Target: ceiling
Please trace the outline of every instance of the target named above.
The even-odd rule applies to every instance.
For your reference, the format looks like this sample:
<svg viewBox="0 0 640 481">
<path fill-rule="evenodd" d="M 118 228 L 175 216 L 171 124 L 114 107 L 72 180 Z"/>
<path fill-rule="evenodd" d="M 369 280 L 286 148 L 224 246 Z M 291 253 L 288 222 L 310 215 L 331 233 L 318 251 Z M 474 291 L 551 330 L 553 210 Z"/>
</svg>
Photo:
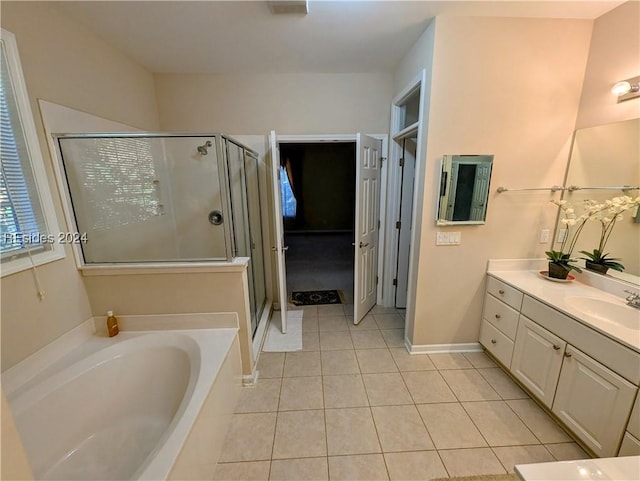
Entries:
<svg viewBox="0 0 640 481">
<path fill-rule="evenodd" d="M 53 2 L 57 7 L 152 72 L 173 73 L 214 73 L 305 72 L 342 73 L 391 72 L 404 54 L 416 41 L 435 15 L 568 18 L 596 18 L 619 5 L 623 1 L 547 1 L 529 0 L 516 2 L 506 1 L 405 1 L 397 0 L 375 1 L 309 1 L 309 15 L 272 15 L 265 1 L 87 1 Z"/>
</svg>

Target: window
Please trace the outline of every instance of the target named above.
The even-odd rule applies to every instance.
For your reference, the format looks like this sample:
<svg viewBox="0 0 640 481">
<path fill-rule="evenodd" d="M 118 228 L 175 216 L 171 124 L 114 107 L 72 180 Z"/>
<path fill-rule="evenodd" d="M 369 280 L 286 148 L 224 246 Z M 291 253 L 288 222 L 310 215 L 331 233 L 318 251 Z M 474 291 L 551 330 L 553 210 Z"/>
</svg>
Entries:
<svg viewBox="0 0 640 481">
<path fill-rule="evenodd" d="M 1 159 L 0 182 L 0 225 L 1 229 L 0 248 L 3 276 L 64 257 L 64 250 L 57 240 L 58 230 L 41 154 L 20 65 L 15 38 L 10 32 L 3 29 L 0 44 L 0 147 Z"/>
<path fill-rule="evenodd" d="M 288 218 L 295 218 L 296 214 L 297 204 L 289 179 L 287 172 L 285 167 L 280 167 L 280 172 L 281 194 L 282 198 L 281 200 L 283 212 L 283 217 Z"/>
</svg>

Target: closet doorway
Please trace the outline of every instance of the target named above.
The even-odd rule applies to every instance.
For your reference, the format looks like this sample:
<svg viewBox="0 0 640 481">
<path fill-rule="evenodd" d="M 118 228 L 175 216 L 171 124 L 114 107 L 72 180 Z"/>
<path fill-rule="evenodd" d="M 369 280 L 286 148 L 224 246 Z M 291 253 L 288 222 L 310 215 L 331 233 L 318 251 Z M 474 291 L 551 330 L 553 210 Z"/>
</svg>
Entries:
<svg viewBox="0 0 640 481">
<path fill-rule="evenodd" d="M 353 304 L 354 274 L 354 237 L 356 181 L 356 142 L 333 142 L 280 143 L 280 185 L 285 244 L 288 248 L 286 259 L 287 299 L 291 299 L 292 292 L 338 290 L 343 304 Z"/>
</svg>

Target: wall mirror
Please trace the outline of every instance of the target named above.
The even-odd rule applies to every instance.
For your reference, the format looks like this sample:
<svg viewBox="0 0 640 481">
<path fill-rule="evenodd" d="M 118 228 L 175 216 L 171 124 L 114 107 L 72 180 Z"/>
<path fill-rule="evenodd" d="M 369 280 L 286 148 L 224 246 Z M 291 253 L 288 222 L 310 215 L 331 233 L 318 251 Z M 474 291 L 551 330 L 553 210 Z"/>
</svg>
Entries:
<svg viewBox="0 0 640 481">
<path fill-rule="evenodd" d="M 489 187 L 494 155 L 444 155 L 442 160 L 438 209 L 436 220 L 436 225 L 475 224 L 485 224 Z"/>
<path fill-rule="evenodd" d="M 576 130 L 568 167 L 563 198 L 578 210 L 582 210 L 583 200 L 592 199 L 601 202 L 614 197 L 625 195 L 632 197 L 640 196 L 640 192 L 637 188 L 640 184 L 640 118 Z M 640 215 L 635 212 L 628 211 L 623 214 L 623 219 L 617 222 L 606 244 L 604 251 L 610 253 L 610 257 L 619 258 L 626 269 L 621 273 L 610 269 L 606 274 L 640 285 L 640 225 L 637 221 Z M 582 257 L 581 250 L 590 251 L 598 247 L 601 231 L 600 222 L 590 222 L 585 225 L 574 250 L 574 258 Z M 623 186 L 636 187 L 636 189 L 620 190 Z M 558 225 L 554 239 L 558 239 L 557 233 L 562 227 Z"/>
</svg>

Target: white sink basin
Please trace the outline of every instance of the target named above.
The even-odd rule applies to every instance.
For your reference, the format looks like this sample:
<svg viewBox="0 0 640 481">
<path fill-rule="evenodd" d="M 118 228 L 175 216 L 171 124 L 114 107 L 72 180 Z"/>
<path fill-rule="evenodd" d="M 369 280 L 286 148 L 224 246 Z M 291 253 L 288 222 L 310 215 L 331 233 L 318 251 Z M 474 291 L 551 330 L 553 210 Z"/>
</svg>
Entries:
<svg viewBox="0 0 640 481">
<path fill-rule="evenodd" d="M 640 330 L 640 310 L 625 305 L 624 301 L 614 302 L 597 298 L 577 296 L 566 297 L 566 304 L 583 314 L 609 324 L 620 326 L 635 330 Z"/>
</svg>

